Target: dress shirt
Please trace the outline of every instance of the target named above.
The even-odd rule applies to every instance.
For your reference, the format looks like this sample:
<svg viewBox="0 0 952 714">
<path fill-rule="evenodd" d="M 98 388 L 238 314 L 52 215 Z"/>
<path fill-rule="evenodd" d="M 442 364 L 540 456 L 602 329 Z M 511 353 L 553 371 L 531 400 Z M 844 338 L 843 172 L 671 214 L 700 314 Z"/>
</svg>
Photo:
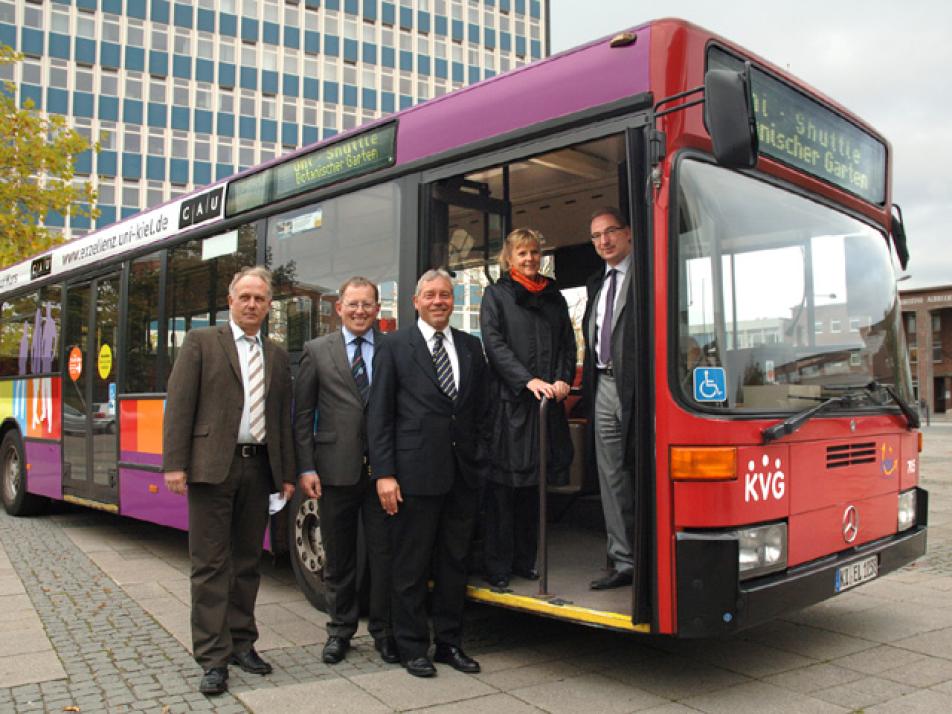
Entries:
<svg viewBox="0 0 952 714">
<path fill-rule="evenodd" d="M 613 267 L 606 264 L 602 284 L 597 297 L 595 335 L 597 340 L 593 350 L 596 358 L 596 368 L 601 369 L 612 366 L 603 364 L 598 360 L 599 351 L 597 341 L 600 335 L 603 318 L 605 314 L 605 305 L 607 298 L 608 272 L 613 269 L 617 271 L 615 278 L 616 286 L 613 314 L 617 320 L 619 302 L 627 273 L 631 266 L 632 256 L 630 252 L 619 264 Z"/>
<path fill-rule="evenodd" d="M 453 373 L 454 383 L 458 393 L 460 388 L 460 373 L 459 362 L 453 339 L 452 331 L 449 326 L 443 331 L 443 345 L 449 358 Z M 435 337 L 436 330 L 421 318 L 418 318 L 417 325 L 423 336 L 431 356 L 435 346 Z"/>
<path fill-rule="evenodd" d="M 368 384 L 372 384 L 372 366 L 374 350 L 374 329 L 370 329 L 362 335 L 361 354 L 364 364 L 368 380 Z M 357 336 L 350 332 L 347 328 L 342 326 L 341 328 L 346 350 L 348 365 L 352 364 L 356 346 L 354 342 Z"/>
<path fill-rule="evenodd" d="M 245 332 L 233 320 L 229 320 L 229 324 L 236 343 L 244 391 L 244 399 L 237 441 L 240 444 L 252 444 L 259 443 L 251 436 L 250 427 L 250 400 L 248 375 L 249 371 L 249 361 L 251 346 L 245 338 Z M 264 367 L 264 355 L 262 339 L 260 330 L 255 336 L 258 341 L 258 347 L 261 351 L 262 363 Z"/>
</svg>

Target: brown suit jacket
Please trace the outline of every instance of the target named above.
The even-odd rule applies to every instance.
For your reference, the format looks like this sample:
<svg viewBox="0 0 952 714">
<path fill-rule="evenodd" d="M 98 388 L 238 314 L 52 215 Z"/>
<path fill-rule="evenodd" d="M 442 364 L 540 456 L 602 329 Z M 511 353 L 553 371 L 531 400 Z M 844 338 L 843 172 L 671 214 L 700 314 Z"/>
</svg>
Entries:
<svg viewBox="0 0 952 714">
<path fill-rule="evenodd" d="M 238 351 L 228 322 L 222 325 L 188 331 L 170 376 L 163 426 L 163 471 L 185 470 L 189 483 L 222 483 L 226 478 L 235 453 L 244 397 Z M 263 342 L 265 369 L 267 448 L 274 491 L 280 491 L 283 482 L 295 483 L 294 445 L 291 424 L 291 380 L 288 352 L 267 338 Z"/>
</svg>

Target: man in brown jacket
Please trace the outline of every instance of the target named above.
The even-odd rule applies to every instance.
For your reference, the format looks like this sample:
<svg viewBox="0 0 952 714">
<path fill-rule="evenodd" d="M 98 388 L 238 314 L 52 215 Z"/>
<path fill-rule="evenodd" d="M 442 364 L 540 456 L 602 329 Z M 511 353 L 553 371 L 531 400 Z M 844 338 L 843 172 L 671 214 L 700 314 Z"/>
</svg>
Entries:
<svg viewBox="0 0 952 714">
<path fill-rule="evenodd" d="M 293 494 L 295 477 L 294 448 L 291 427 L 291 380 L 288 353 L 259 333 L 271 304 L 271 274 L 264 267 L 245 268 L 234 276 L 228 291 L 229 323 L 188 332 L 169 378 L 163 434 L 163 469 L 168 490 L 188 496 L 191 570 L 191 620 L 194 658 L 204 671 L 199 691 L 212 696 L 227 691 L 228 664 L 236 664 L 249 673 L 268 674 L 272 668 L 253 649 L 258 633 L 253 615 L 260 579 L 259 564 L 268 517 L 269 493 L 280 491 L 287 499 Z"/>
</svg>

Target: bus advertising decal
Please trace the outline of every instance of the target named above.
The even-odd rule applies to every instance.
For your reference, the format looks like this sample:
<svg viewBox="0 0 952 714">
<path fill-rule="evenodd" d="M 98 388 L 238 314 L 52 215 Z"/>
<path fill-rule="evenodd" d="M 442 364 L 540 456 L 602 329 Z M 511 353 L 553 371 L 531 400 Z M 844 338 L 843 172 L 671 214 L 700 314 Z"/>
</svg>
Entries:
<svg viewBox="0 0 952 714">
<path fill-rule="evenodd" d="M 221 216 L 224 186 L 220 186 L 212 190 L 191 198 L 183 200 L 180 206 L 178 225 L 180 229 L 188 227 Z"/>
<path fill-rule="evenodd" d="M 76 382 L 80 379 L 83 369 L 83 357 L 81 349 L 77 346 L 74 346 L 71 350 L 68 357 L 68 373 L 72 381 Z"/>
<path fill-rule="evenodd" d="M 105 343 L 100 348 L 98 359 L 98 372 L 101 379 L 106 380 L 111 372 L 113 365 L 113 358 L 112 351 L 109 345 Z"/>
</svg>

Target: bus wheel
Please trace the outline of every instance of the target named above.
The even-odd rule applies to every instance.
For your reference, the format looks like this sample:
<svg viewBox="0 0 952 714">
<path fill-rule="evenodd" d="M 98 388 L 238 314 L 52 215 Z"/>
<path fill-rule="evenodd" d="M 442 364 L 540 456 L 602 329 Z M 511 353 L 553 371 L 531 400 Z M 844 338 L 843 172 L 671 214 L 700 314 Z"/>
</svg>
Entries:
<svg viewBox="0 0 952 714">
<path fill-rule="evenodd" d="M 41 512 L 49 500 L 26 492 L 26 464 L 23 447 L 18 433 L 12 429 L 5 434 L 0 445 L 0 493 L 5 511 L 14 516 L 27 516 Z"/>
<path fill-rule="evenodd" d="M 299 587 L 313 606 L 322 611 L 326 611 L 325 587 L 323 578 L 325 555 L 320 529 L 320 515 L 317 500 L 305 498 L 301 489 L 296 489 L 290 505 L 289 544 L 291 562 Z"/>
</svg>

